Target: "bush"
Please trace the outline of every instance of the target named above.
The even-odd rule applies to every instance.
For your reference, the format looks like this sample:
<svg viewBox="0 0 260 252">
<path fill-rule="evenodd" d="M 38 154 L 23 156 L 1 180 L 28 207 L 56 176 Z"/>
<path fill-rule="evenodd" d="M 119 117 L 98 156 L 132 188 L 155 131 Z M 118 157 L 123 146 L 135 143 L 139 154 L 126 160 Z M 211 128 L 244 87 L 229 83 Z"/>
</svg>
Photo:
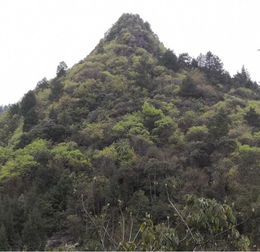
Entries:
<svg viewBox="0 0 260 252">
<path fill-rule="evenodd" d="M 182 96 L 187 97 L 191 97 L 198 98 L 203 97 L 203 93 L 202 90 L 199 89 L 194 82 L 190 77 L 187 77 L 187 78 L 183 80 L 179 93 Z"/>
<path fill-rule="evenodd" d="M 187 142 L 194 141 L 202 141 L 206 140 L 206 139 L 208 136 L 208 128 L 204 125 L 202 126 L 194 126 L 189 129 L 187 133 L 185 138 Z"/>
</svg>

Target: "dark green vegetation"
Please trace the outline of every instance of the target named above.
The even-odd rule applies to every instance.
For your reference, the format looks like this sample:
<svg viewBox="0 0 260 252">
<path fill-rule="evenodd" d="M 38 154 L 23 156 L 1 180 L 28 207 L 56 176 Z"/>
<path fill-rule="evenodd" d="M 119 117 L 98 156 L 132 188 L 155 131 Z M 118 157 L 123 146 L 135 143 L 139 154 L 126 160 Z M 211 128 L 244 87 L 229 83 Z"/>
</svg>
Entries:
<svg viewBox="0 0 260 252">
<path fill-rule="evenodd" d="M 29 91 L 18 104 L 12 105 L 0 118 L 0 250 L 27 250 L 59 249 L 68 250 L 194 250 L 253 250 L 259 248 L 260 186 L 260 88 L 252 81 L 244 68 L 232 78 L 224 69 L 220 59 L 210 52 L 193 59 L 187 54 L 176 55 L 162 45 L 147 23 L 143 22 L 138 15 L 124 14 L 109 31 L 90 55 L 69 70 L 63 61 L 58 67 L 56 78 L 50 80 L 42 79 L 33 91 Z"/>
<path fill-rule="evenodd" d="M 9 107 L 9 105 L 3 105 L 5 106 L 1 105 L 0 106 L 0 114 L 4 113 Z"/>
</svg>

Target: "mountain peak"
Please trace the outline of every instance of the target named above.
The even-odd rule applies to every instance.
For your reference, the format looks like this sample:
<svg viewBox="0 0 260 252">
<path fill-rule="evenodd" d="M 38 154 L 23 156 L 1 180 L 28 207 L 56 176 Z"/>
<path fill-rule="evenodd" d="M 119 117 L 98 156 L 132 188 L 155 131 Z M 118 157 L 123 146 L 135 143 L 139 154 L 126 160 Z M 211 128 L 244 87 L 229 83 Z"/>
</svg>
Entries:
<svg viewBox="0 0 260 252">
<path fill-rule="evenodd" d="M 125 13 L 121 15 L 121 16 L 118 20 L 106 34 L 106 38 L 108 41 L 113 39 L 119 34 L 126 29 L 133 33 L 137 31 L 144 31 L 153 33 L 152 32 L 150 26 L 148 22 L 144 22 L 142 18 L 137 14 L 133 14 Z"/>
<path fill-rule="evenodd" d="M 149 23 L 144 21 L 138 14 L 132 14 L 126 13 L 121 16 L 118 20 L 106 33 L 104 38 L 101 42 L 101 47 L 104 43 L 108 43 L 114 40 L 118 44 L 122 44 L 126 45 L 130 47 L 139 47 L 144 49 L 153 54 L 158 54 L 162 45 L 162 44 L 159 40 L 157 35 L 152 31 Z"/>
</svg>

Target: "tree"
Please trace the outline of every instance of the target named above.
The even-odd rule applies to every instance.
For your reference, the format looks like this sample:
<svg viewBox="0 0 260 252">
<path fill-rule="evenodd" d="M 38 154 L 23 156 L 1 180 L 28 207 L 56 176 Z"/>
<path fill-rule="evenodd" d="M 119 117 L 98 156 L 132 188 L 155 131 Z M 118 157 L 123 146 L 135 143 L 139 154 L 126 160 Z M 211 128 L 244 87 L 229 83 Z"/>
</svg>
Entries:
<svg viewBox="0 0 260 252">
<path fill-rule="evenodd" d="M 198 98 L 203 97 L 203 93 L 201 89 L 197 87 L 197 86 L 192 78 L 188 76 L 182 82 L 182 84 L 180 88 L 179 94 L 182 96 L 187 97 L 191 97 Z"/>
<path fill-rule="evenodd" d="M 25 94 L 21 102 L 21 112 L 23 116 L 25 116 L 27 112 L 33 108 L 36 104 L 36 98 L 35 93 L 31 90 Z"/>
<path fill-rule="evenodd" d="M 6 232 L 5 226 L 2 224 L 0 228 L 0 251 L 6 251 L 10 249 L 8 242 L 8 240 Z"/>
<path fill-rule="evenodd" d="M 206 139 L 207 139 L 208 133 L 208 129 L 205 125 L 203 126 L 194 126 L 190 128 L 189 129 L 187 133 L 185 138 L 187 139 L 185 140 L 189 142 L 194 141 L 202 141 Z"/>
<path fill-rule="evenodd" d="M 191 238 L 187 243 L 185 250 L 194 250 L 197 248 L 201 250 L 223 250 L 227 248 L 231 249 L 236 250 L 236 249 L 247 250 L 250 243 L 249 239 L 243 235 L 241 235 L 237 229 L 237 223 L 231 207 L 226 204 L 220 204 L 215 200 L 203 198 L 199 198 L 193 195 L 186 195 L 186 205 L 181 213 L 186 217 L 187 228 L 189 226 Z"/>
<path fill-rule="evenodd" d="M 256 85 L 252 82 L 249 74 L 247 70 L 243 65 L 241 71 L 234 75 L 233 80 L 232 80 L 235 87 L 241 87 L 252 88 L 254 89 L 259 86 L 256 83 Z"/>
<path fill-rule="evenodd" d="M 200 54 L 197 59 L 198 65 L 198 67 L 204 71 L 209 79 L 214 83 L 221 82 L 225 81 L 225 72 L 223 68 L 223 64 L 218 56 L 217 56 L 213 54 L 209 51 L 206 55 Z"/>
<path fill-rule="evenodd" d="M 200 55 L 197 60 L 198 62 L 198 66 L 202 68 L 204 68 L 210 72 L 217 72 L 221 73 L 223 70 L 223 64 L 218 56 L 217 56 L 213 54 L 209 51 L 206 55 L 200 54 Z"/>
<path fill-rule="evenodd" d="M 208 125 L 209 131 L 209 135 L 215 139 L 219 139 L 219 138 L 227 135 L 229 131 L 230 120 L 227 114 L 222 110 L 221 110 L 209 121 Z"/>
<path fill-rule="evenodd" d="M 244 118 L 250 126 L 257 127 L 259 127 L 260 125 L 260 115 L 256 113 L 255 108 L 250 107 L 249 111 L 247 111 L 245 116 L 244 117 Z"/>
<path fill-rule="evenodd" d="M 62 62 L 61 61 L 57 67 L 57 72 L 56 70 L 57 77 L 61 77 L 61 76 L 65 75 L 66 71 L 68 68 L 67 64 L 63 61 Z"/>
<path fill-rule="evenodd" d="M 160 62 L 161 60 L 161 64 L 170 69 L 174 70 L 174 71 L 178 70 L 179 66 L 178 68 L 178 62 L 177 62 L 178 60 L 176 55 L 169 49 L 168 48 L 162 56 Z"/>
<path fill-rule="evenodd" d="M 28 220 L 25 222 L 24 227 L 22 234 L 23 242 L 26 247 L 27 250 L 42 250 L 44 249 L 45 239 L 44 227 L 43 226 L 43 221 L 40 215 L 39 210 L 39 209 L 34 208 L 30 214 L 29 212 Z"/>
<path fill-rule="evenodd" d="M 158 138 L 157 140 L 163 144 L 167 143 L 169 138 L 173 133 L 176 128 L 177 127 L 175 122 L 173 121 L 171 117 L 162 115 L 164 116 L 163 117 L 154 123 L 155 127 L 152 131 L 152 135 L 156 138 Z"/>
<path fill-rule="evenodd" d="M 163 118 L 163 112 L 159 109 L 157 109 L 152 105 L 145 101 L 142 107 L 142 116 L 143 118 L 144 126 L 150 130 L 153 130 L 151 129 L 155 128 L 155 122 Z"/>
<path fill-rule="evenodd" d="M 10 115 L 12 115 L 19 114 L 20 110 L 20 108 L 19 103 L 14 104 L 10 105 L 9 110 Z"/>
<path fill-rule="evenodd" d="M 189 68 L 191 67 L 192 61 L 192 57 L 190 57 L 188 53 L 183 53 L 179 55 L 178 60 L 178 66 L 181 68 L 185 68 L 183 69 Z"/>
<path fill-rule="evenodd" d="M 51 87 L 50 85 L 51 91 L 49 95 L 49 99 L 52 101 L 57 100 L 61 97 L 63 90 L 63 84 L 58 80 L 54 80 L 52 83 Z"/>
<path fill-rule="evenodd" d="M 29 92 L 25 94 L 21 102 L 21 113 L 24 117 L 24 121 L 23 130 L 25 131 L 29 131 L 32 127 L 33 126 L 37 124 L 38 120 L 38 115 L 35 109 L 35 107 L 37 103 L 36 97 L 34 92 L 30 90 Z"/>
<path fill-rule="evenodd" d="M 33 107 L 32 109 L 28 111 L 24 117 L 24 120 L 23 131 L 27 132 L 28 131 L 35 125 L 38 123 L 38 115 L 35 109 Z"/>
<path fill-rule="evenodd" d="M 47 80 L 45 76 L 44 78 L 37 83 L 36 89 L 44 89 L 49 87 L 48 81 Z"/>
<path fill-rule="evenodd" d="M 134 63 L 134 69 L 136 73 L 136 83 L 143 88 L 152 88 L 151 84 L 152 74 L 153 59 L 148 54 L 144 54 L 143 56 L 137 57 Z"/>
</svg>

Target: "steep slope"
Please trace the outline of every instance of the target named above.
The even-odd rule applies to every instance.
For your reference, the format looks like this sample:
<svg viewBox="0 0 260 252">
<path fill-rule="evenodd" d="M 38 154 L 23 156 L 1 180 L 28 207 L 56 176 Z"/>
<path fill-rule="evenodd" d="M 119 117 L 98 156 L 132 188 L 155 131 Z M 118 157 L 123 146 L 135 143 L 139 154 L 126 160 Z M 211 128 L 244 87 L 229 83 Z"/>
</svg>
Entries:
<svg viewBox="0 0 260 252">
<path fill-rule="evenodd" d="M 33 250 L 57 248 L 63 249 L 104 250 L 161 250 L 226 249 L 233 250 L 259 247 L 259 229 L 260 201 L 259 197 L 260 127 L 260 93 L 257 84 L 251 81 L 246 69 L 232 77 L 225 71 L 219 58 L 209 52 L 194 59 L 183 53 L 178 57 L 170 50 L 166 49 L 151 29 L 138 15 L 124 14 L 107 33 L 89 56 L 68 70 L 64 61 L 59 65 L 56 78 L 50 80 L 42 79 L 33 91 L 29 91 L 18 104 L 14 104 L 0 118 L 0 217 L 0 250 L 15 249 Z"/>
</svg>

